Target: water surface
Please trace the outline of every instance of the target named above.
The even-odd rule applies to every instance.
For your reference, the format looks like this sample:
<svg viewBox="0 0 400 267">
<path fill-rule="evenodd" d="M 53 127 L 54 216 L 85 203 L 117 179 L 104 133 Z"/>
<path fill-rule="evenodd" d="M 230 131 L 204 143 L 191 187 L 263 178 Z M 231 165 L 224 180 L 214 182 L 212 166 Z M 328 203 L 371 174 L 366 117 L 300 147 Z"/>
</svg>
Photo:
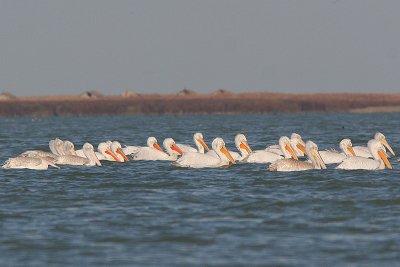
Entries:
<svg viewBox="0 0 400 267">
<path fill-rule="evenodd" d="M 0 170 L 0 266 L 114 266 L 151 265 L 155 266 L 252 265 L 310 266 L 377 265 L 395 266 L 400 260 L 400 166 L 392 159 L 394 170 L 372 171 L 342 171 L 333 169 L 288 173 L 268 173 L 264 164 L 240 164 L 226 168 L 198 170 L 174 167 L 168 162 L 130 162 L 123 164 L 104 162 L 103 167 L 65 167 L 43 171 L 17 170 Z M 144 145 L 148 136 L 156 136 L 160 143 L 167 137 L 173 137 L 177 142 L 191 144 L 194 131 L 202 132 L 209 146 L 213 137 L 222 136 L 230 149 L 234 149 L 233 139 L 236 133 L 245 133 L 253 150 L 277 143 L 279 136 L 298 132 L 306 140 L 314 140 L 321 149 L 338 148 L 338 142 L 345 137 L 351 138 L 354 145 L 365 144 L 377 130 L 383 132 L 396 152 L 400 143 L 399 113 L 374 114 L 316 113 L 302 114 L 191 116 L 134 116 L 31 119 L 33 118 L 0 119 L 0 162 L 29 149 L 48 149 L 48 141 L 57 137 L 70 140 L 80 147 L 85 141 L 94 144 L 110 139 L 129 145 Z"/>
</svg>

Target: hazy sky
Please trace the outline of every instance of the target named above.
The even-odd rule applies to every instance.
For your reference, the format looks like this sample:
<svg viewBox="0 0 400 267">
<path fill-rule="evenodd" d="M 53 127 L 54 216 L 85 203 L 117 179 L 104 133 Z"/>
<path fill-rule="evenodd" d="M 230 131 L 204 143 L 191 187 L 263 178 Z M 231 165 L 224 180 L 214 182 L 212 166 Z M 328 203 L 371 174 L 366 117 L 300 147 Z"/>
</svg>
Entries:
<svg viewBox="0 0 400 267">
<path fill-rule="evenodd" d="M 58 0 L 0 0 L 0 91 L 9 91 L 18 95 L 73 94 L 88 90 L 96 89 L 106 94 L 118 94 L 125 90 L 141 92 L 176 92 L 186 87 L 201 92 L 210 92 L 222 88 L 234 91 L 319 92 L 337 91 L 368 92 L 380 91 L 391 92 L 400 91 L 400 0 L 354 0 L 249 1 L 239 0 L 146 0 L 140 1 Z"/>
</svg>

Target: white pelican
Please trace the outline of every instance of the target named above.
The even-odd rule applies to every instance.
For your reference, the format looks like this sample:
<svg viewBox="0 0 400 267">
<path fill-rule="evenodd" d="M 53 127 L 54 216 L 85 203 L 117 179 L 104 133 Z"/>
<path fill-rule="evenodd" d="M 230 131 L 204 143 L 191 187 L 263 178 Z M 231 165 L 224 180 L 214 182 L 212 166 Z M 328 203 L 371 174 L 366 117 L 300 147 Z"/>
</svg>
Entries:
<svg viewBox="0 0 400 267">
<path fill-rule="evenodd" d="M 283 157 L 275 153 L 264 150 L 257 150 L 250 154 L 244 161 L 250 163 L 271 163 L 277 161 L 275 160 L 283 159 Z M 292 148 L 291 142 L 290 141 L 288 137 L 284 136 L 282 136 L 279 140 L 279 146 L 281 151 L 284 156 L 284 158 L 290 158 L 292 157 L 297 160 L 298 158 Z"/>
<path fill-rule="evenodd" d="M 64 146 L 64 142 L 58 138 L 57 137 L 54 141 L 54 149 L 55 149 L 57 153 L 54 154 L 61 155 L 65 155 Z"/>
<path fill-rule="evenodd" d="M 146 148 L 147 147 L 136 146 L 127 146 L 123 148 L 122 149 L 125 155 L 129 155 L 138 153 L 140 149 Z M 163 151 L 161 147 L 158 145 L 157 140 L 155 137 L 148 137 L 147 142 L 147 146 L 149 148 L 153 148 L 162 152 Z"/>
<path fill-rule="evenodd" d="M 300 135 L 296 133 L 292 133 L 290 139 L 291 147 L 294 151 L 297 157 L 303 157 L 305 152 L 305 147 L 304 149 L 305 143 Z M 275 153 L 279 155 L 284 156 L 284 155 L 281 149 L 280 148 L 279 144 L 277 145 L 275 145 L 267 147 L 265 150 L 271 152 Z"/>
<path fill-rule="evenodd" d="M 268 169 L 270 171 L 300 171 L 314 169 L 325 169 L 327 168 L 319 154 L 317 145 L 311 141 L 307 141 L 305 145 L 306 154 L 308 158 L 311 162 L 295 160 L 296 159 L 285 159 L 279 160 L 271 164 Z"/>
<path fill-rule="evenodd" d="M 75 150 L 74 144 L 72 142 L 68 141 L 64 141 L 63 144 L 64 154 L 67 155 L 75 155 L 76 157 L 77 153 Z M 83 155 L 83 150 L 82 153 Z"/>
<path fill-rule="evenodd" d="M 47 170 L 49 165 L 59 169 L 59 167 L 52 162 L 44 158 L 36 157 L 17 157 L 13 158 L 9 158 L 2 166 L 2 168 L 9 169 L 23 169 L 42 170 Z"/>
<path fill-rule="evenodd" d="M 208 151 L 210 151 L 209 147 L 207 145 L 204 140 L 202 133 L 197 132 L 197 133 L 194 134 L 193 139 L 197 149 L 194 148 L 188 145 L 182 144 L 177 144 L 175 145 L 183 151 L 183 153 L 192 152 L 198 152 L 204 154 L 205 151 L 203 150 L 205 149 Z"/>
<path fill-rule="evenodd" d="M 350 139 L 343 139 L 339 144 L 340 150 L 341 148 L 342 153 L 330 150 L 320 151 L 319 153 L 325 164 L 330 164 L 339 163 L 346 159 L 347 158 L 352 156 L 356 156 L 355 152 L 354 152 L 352 147 L 352 143 Z"/>
<path fill-rule="evenodd" d="M 231 151 L 228 150 L 229 153 L 235 161 L 241 161 L 245 159 L 252 151 L 248 144 L 247 139 L 244 134 L 237 134 L 235 137 L 235 145 L 237 149 L 238 149 L 240 153 L 235 152 Z M 211 150 L 206 153 L 206 154 L 212 156 L 216 158 L 219 158 L 215 150 Z M 227 157 L 226 160 L 228 160 Z"/>
<path fill-rule="evenodd" d="M 369 152 L 373 155 L 373 159 L 366 158 L 357 156 L 355 157 L 351 157 L 346 159 L 339 165 L 335 168 L 338 169 L 353 170 L 360 169 L 369 170 L 384 169 L 386 164 L 386 168 L 393 169 L 389 161 L 388 161 L 386 152 L 384 151 L 384 147 L 381 142 L 375 139 L 371 139 L 368 143 Z"/>
<path fill-rule="evenodd" d="M 176 146 L 175 141 L 171 138 L 166 138 L 163 143 L 163 145 L 167 153 L 158 150 L 150 147 L 145 147 L 141 149 L 135 154 L 133 156 L 133 160 L 164 160 L 173 161 L 177 160 L 178 156 L 183 154 L 183 152 Z"/>
<path fill-rule="evenodd" d="M 111 151 L 117 156 L 120 162 L 128 162 L 129 160 L 126 156 L 122 150 L 122 148 L 121 144 L 117 141 L 113 141 L 110 147 Z"/>
<path fill-rule="evenodd" d="M 85 157 L 81 157 L 74 155 L 62 155 L 57 158 L 55 162 L 56 164 L 65 165 L 69 165 L 84 166 L 82 165 L 89 166 L 94 166 L 96 165 L 101 166 L 101 164 L 95 154 L 94 149 L 92 145 L 88 143 L 85 143 L 82 150 L 85 155 Z"/>
<path fill-rule="evenodd" d="M 212 148 L 218 156 L 218 158 L 208 154 L 204 154 L 196 152 L 192 152 L 186 153 L 173 164 L 182 167 L 200 168 L 217 167 L 229 165 L 229 162 L 236 164 L 235 160 L 232 157 L 226 148 L 224 142 L 222 138 L 215 138 L 212 143 Z"/>
<path fill-rule="evenodd" d="M 354 146 L 353 149 L 356 155 L 362 157 L 368 158 L 372 158 L 373 157 L 370 152 L 369 148 L 364 146 Z M 378 132 L 374 135 L 374 139 L 380 142 L 381 142 L 382 145 L 388 149 L 393 156 L 395 156 L 395 154 L 391 147 L 388 143 L 385 136 L 382 133 Z M 386 151 L 385 149 L 384 147 L 384 151 Z"/>
<path fill-rule="evenodd" d="M 111 161 L 115 161 L 119 162 L 120 161 L 116 154 L 115 153 L 111 151 L 110 145 L 107 144 L 107 142 L 103 142 L 98 145 L 98 152 L 95 153 L 98 159 L 101 160 Z"/>
<path fill-rule="evenodd" d="M 55 140 L 50 140 L 49 142 L 49 146 L 51 153 L 55 154 L 53 155 L 58 155 L 58 152 L 56 148 L 55 147 Z"/>
<path fill-rule="evenodd" d="M 28 150 L 19 155 L 19 157 L 33 157 L 46 158 L 48 160 L 54 159 L 59 155 L 52 154 L 54 153 L 38 150 Z"/>
</svg>

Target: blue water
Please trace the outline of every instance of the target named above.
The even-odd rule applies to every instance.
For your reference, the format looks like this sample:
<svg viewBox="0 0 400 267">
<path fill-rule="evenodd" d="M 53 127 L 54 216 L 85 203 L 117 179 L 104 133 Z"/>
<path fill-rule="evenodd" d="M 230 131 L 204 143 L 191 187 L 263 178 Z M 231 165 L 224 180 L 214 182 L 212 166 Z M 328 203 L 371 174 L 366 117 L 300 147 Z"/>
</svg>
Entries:
<svg viewBox="0 0 400 267">
<path fill-rule="evenodd" d="M 272 173 L 266 171 L 266 165 L 240 164 L 227 168 L 195 170 L 175 167 L 169 162 L 137 162 L 119 163 L 103 162 L 103 167 L 65 167 L 43 171 L 17 170 L 0 170 L 0 266 L 199 266 L 210 265 L 337 266 L 394 266 L 400 263 L 400 165 L 392 159 L 393 170 L 373 171 L 342 171 L 332 169 L 290 173 Z M 30 118 L 0 119 L 0 162 L 29 149 L 48 149 L 48 141 L 57 137 L 73 141 L 79 148 L 85 141 L 94 144 L 110 139 L 129 145 L 144 145 L 148 136 L 156 136 L 160 142 L 167 137 L 173 137 L 177 142 L 191 144 L 193 132 L 201 131 L 209 145 L 215 136 L 223 137 L 229 149 L 234 150 L 233 139 L 238 132 L 245 133 L 252 148 L 257 150 L 276 143 L 279 136 L 298 132 L 306 140 L 313 140 L 322 149 L 336 147 L 341 138 L 350 137 L 355 145 L 365 144 L 377 130 L 383 132 L 396 152 L 400 152 L 400 113 L 366 114 L 317 113 L 305 114 L 191 116 L 138 116 L 59 118 L 34 119 Z"/>
</svg>

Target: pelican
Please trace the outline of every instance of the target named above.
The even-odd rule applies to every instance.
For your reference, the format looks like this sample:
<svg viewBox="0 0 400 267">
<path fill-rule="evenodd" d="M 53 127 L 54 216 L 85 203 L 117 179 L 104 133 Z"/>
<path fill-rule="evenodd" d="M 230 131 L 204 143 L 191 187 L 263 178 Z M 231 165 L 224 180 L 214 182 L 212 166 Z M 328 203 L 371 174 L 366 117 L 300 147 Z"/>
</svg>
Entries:
<svg viewBox="0 0 400 267">
<path fill-rule="evenodd" d="M 21 157 L 9 158 L 2 166 L 2 168 L 9 169 L 22 169 L 43 170 L 47 170 L 49 165 L 54 167 L 55 168 L 59 169 L 59 167 L 52 162 L 45 159 L 46 158 L 34 157 L 27 157 L 23 156 Z"/>
<path fill-rule="evenodd" d="M 339 144 L 339 146 L 343 153 L 339 153 L 335 151 L 326 150 L 324 151 L 319 151 L 320 155 L 326 165 L 327 164 L 340 163 L 347 158 L 352 156 L 356 156 L 356 155 L 352 147 L 352 143 L 350 139 L 343 139 Z"/>
<path fill-rule="evenodd" d="M 56 148 L 55 147 L 55 142 L 56 144 L 55 140 L 50 140 L 49 143 L 49 147 L 52 154 L 57 155 L 58 155 L 58 152 Z"/>
<path fill-rule="evenodd" d="M 136 146 L 127 146 L 124 148 L 122 148 L 123 152 L 125 155 L 129 155 L 138 153 L 140 149 L 146 148 L 146 147 Z M 158 145 L 157 140 L 155 137 L 148 137 L 147 141 L 147 148 L 152 148 L 158 150 L 162 152 L 163 151 L 161 147 Z"/>
<path fill-rule="evenodd" d="M 235 137 L 235 145 L 238 150 L 239 150 L 240 154 L 236 152 L 230 151 L 228 151 L 229 153 L 235 161 L 241 161 L 245 159 L 252 151 L 248 144 L 247 139 L 244 134 L 237 134 Z M 212 156 L 216 158 L 220 158 L 219 157 L 215 150 L 211 150 L 206 153 L 206 154 Z"/>
<path fill-rule="evenodd" d="M 82 165 L 89 166 L 94 166 L 96 165 L 101 166 L 101 164 L 97 157 L 96 157 L 93 146 L 89 143 L 85 143 L 82 150 L 85 155 L 85 157 L 80 157 L 76 155 L 62 155 L 57 158 L 55 162 L 56 164 L 65 165 L 69 165 L 84 166 Z"/>
<path fill-rule="evenodd" d="M 167 153 L 158 150 L 150 147 L 143 147 L 145 148 L 139 150 L 136 154 L 133 155 L 133 160 L 164 160 L 173 161 L 177 160 L 178 156 L 183 154 L 183 152 L 176 146 L 175 141 L 171 138 L 166 138 L 163 143 L 163 145 Z"/>
<path fill-rule="evenodd" d="M 205 151 L 203 150 L 205 149 L 208 151 L 210 151 L 209 147 L 207 145 L 204 140 L 202 133 L 197 132 L 197 133 L 194 134 L 193 139 L 197 149 L 194 148 L 188 145 L 182 144 L 177 144 L 175 145 L 185 153 L 190 152 L 198 152 L 204 154 Z"/>
<path fill-rule="evenodd" d="M 368 158 L 372 158 L 373 156 L 370 152 L 369 148 L 364 146 L 354 146 L 353 149 L 356 155 L 362 157 Z M 395 156 L 395 154 L 391 147 L 388 143 L 385 136 L 382 133 L 378 132 L 374 135 L 374 139 L 380 142 L 381 142 L 381 144 L 388 149 L 393 156 Z M 386 151 L 384 147 L 384 149 L 385 153 Z"/>
<path fill-rule="evenodd" d="M 76 156 L 77 155 L 77 151 L 76 153 L 74 145 L 72 142 L 68 141 L 64 141 L 63 144 L 63 148 L 65 156 L 66 155 L 72 155 Z M 82 155 L 79 156 L 84 156 L 83 153 L 83 149 L 82 151 Z"/>
<path fill-rule="evenodd" d="M 58 138 L 57 137 L 54 141 L 54 148 L 57 153 L 54 154 L 61 155 L 65 155 L 64 146 L 64 141 L 63 141 Z"/>
<path fill-rule="evenodd" d="M 250 154 L 245 160 L 246 162 L 251 163 L 271 163 L 277 160 L 282 159 L 283 159 L 283 157 L 275 153 L 264 150 L 257 150 Z M 298 158 L 292 148 L 292 147 L 291 143 L 288 137 L 284 136 L 282 136 L 279 140 L 279 146 L 281 151 L 284 156 L 284 158 L 289 158 L 293 157 L 296 161 Z"/>
<path fill-rule="evenodd" d="M 208 154 L 204 154 L 197 152 L 192 152 L 186 153 L 173 164 L 180 167 L 203 168 L 217 167 L 229 165 L 229 161 L 230 163 L 237 164 L 226 148 L 223 139 L 218 137 L 213 140 L 212 144 L 212 148 L 218 156 L 218 158 Z"/>
<path fill-rule="evenodd" d="M 121 144 L 117 141 L 113 141 L 110 147 L 111 151 L 117 156 L 120 162 L 128 162 L 129 160 L 126 156 L 122 150 L 122 148 Z"/>
<path fill-rule="evenodd" d="M 305 143 L 300 135 L 296 133 L 292 133 L 290 139 L 291 147 L 294 151 L 297 157 L 303 157 L 305 152 L 304 145 L 305 147 Z M 275 145 L 267 147 L 265 150 L 270 152 L 275 153 L 279 155 L 284 156 L 284 155 L 281 149 L 280 148 L 279 144 L 277 145 Z"/>
<path fill-rule="evenodd" d="M 300 161 L 293 159 L 285 159 L 279 160 L 271 164 L 268 169 L 270 171 L 300 171 L 314 169 L 325 169 L 327 168 L 318 152 L 318 147 L 315 143 L 311 141 L 307 141 L 305 145 L 306 155 L 311 162 L 304 161 Z"/>
<path fill-rule="evenodd" d="M 119 162 L 120 160 L 117 156 L 113 151 L 112 152 L 110 146 L 107 142 L 103 142 L 99 144 L 97 150 L 99 151 L 94 153 L 96 154 L 96 155 L 99 160 L 111 161 L 115 161 Z"/>
<path fill-rule="evenodd" d="M 373 159 L 366 158 L 358 156 L 345 159 L 341 164 L 336 167 L 336 169 L 354 170 L 359 169 L 370 170 L 385 169 L 385 164 L 387 168 L 392 169 L 390 162 L 388 161 L 386 152 L 384 151 L 384 147 L 381 141 L 375 140 L 377 139 L 373 139 L 368 142 L 368 148 L 373 157 Z"/>
</svg>

